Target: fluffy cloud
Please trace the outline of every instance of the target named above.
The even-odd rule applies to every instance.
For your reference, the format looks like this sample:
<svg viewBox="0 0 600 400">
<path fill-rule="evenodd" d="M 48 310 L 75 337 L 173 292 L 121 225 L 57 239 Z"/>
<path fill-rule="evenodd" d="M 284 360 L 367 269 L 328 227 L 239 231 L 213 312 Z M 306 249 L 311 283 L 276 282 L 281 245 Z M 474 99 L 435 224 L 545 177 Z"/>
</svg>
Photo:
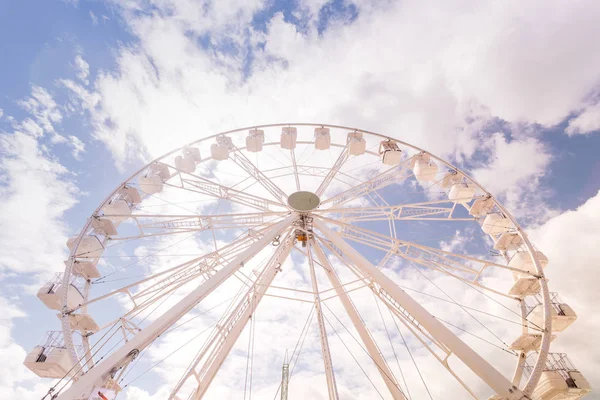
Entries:
<svg viewBox="0 0 600 400">
<path fill-rule="evenodd" d="M 587 106 L 576 118 L 570 120 L 568 125 L 566 131 L 569 135 L 582 134 L 588 134 L 592 132 L 600 130 L 600 103 L 595 104 Z"/>
<path fill-rule="evenodd" d="M 0 270 L 24 273 L 42 271 L 53 271 L 60 270 L 66 252 L 65 243 L 67 236 L 67 227 L 63 219 L 64 212 L 75 204 L 78 191 L 72 180 L 71 174 L 53 155 L 49 149 L 56 138 L 64 138 L 56 133 L 53 124 L 61 121 L 62 117 L 54 100 L 44 88 L 33 86 L 32 96 L 19 103 L 30 112 L 35 120 L 28 118 L 16 125 L 21 129 L 12 133 L 0 132 L 0 170 L 2 177 L 0 189 L 0 201 L 2 205 L 0 213 L 0 240 L 3 244 L 3 250 L 0 254 Z M 48 145 L 43 140 L 46 132 L 54 133 Z"/>
<path fill-rule="evenodd" d="M 17 344 L 12 336 L 13 319 L 18 318 L 23 318 L 27 316 L 23 311 L 15 306 L 13 301 L 0 296 L 0 356 L 4 360 L 0 366 L 0 392 L 3 398 L 19 398 L 26 399 L 41 398 L 47 390 L 47 382 L 32 375 L 24 366 L 22 362 L 27 353 L 22 347 Z"/>
</svg>

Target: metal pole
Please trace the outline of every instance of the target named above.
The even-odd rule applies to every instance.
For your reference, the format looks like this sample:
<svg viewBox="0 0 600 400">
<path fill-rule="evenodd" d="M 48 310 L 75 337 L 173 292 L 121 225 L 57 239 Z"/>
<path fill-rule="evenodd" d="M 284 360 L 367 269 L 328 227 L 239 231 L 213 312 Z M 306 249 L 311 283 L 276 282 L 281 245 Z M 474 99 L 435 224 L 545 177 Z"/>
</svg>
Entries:
<svg viewBox="0 0 600 400">
<path fill-rule="evenodd" d="M 394 399 L 406 400 L 406 397 L 399 387 L 398 383 L 393 379 L 393 375 L 382 355 L 380 351 L 359 315 L 354 304 L 346 292 L 330 262 L 321 247 L 315 243 L 314 248 L 319 263 L 323 266 L 330 281 L 347 314 L 348 314 L 367 350 L 371 358 L 375 362 L 384 381 Z"/>
</svg>

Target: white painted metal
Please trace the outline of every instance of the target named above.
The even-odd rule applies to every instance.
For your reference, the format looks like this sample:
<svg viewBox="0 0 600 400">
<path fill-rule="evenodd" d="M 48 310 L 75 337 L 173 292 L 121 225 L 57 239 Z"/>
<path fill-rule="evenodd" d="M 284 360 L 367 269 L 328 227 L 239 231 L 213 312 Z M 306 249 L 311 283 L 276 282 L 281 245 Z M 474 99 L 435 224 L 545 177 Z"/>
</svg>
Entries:
<svg viewBox="0 0 600 400">
<path fill-rule="evenodd" d="M 95 385 L 101 384 L 113 366 L 123 361 L 131 351 L 136 350 L 141 351 L 183 316 L 192 309 L 204 298 L 242 266 L 242 264 L 254 256 L 263 248 L 268 245 L 289 226 L 296 216 L 292 215 L 273 227 L 273 229 L 249 248 L 239 255 L 235 259 L 222 269 L 216 272 L 214 276 L 187 295 L 168 311 L 159 317 L 129 341 L 83 375 L 67 389 L 56 398 L 60 400 L 70 400 L 84 398 L 89 394 L 89 390 Z"/>
<path fill-rule="evenodd" d="M 196 379 L 198 384 L 191 398 L 195 400 L 201 399 L 208 389 L 210 384 L 249 320 L 253 316 L 255 311 L 282 265 L 289 255 L 294 242 L 289 233 L 269 261 L 259 277 L 243 297 L 224 322 L 219 324 L 211 338 L 190 365 L 184 375 L 171 393 L 169 399 L 176 398 L 186 381 L 190 378 Z"/>
<path fill-rule="evenodd" d="M 525 398 L 524 394 L 517 388 L 512 385 L 510 381 L 494 368 L 477 353 L 464 343 L 451 331 L 401 289 L 389 278 L 374 266 L 363 256 L 334 232 L 328 228 L 321 221 L 315 220 L 314 225 L 319 231 L 348 257 L 366 276 L 375 281 L 391 296 L 422 326 L 432 335 L 451 350 L 458 358 L 497 393 L 509 399 L 521 399 Z"/>
<path fill-rule="evenodd" d="M 312 241 L 309 240 L 307 244 L 307 251 L 310 273 L 314 295 L 315 309 L 319 328 L 321 347 L 328 390 L 328 395 L 330 400 L 338 400 L 339 398 L 331 356 L 325 323 L 322 312 L 322 307 L 319 292 L 312 255 Z"/>
<path fill-rule="evenodd" d="M 314 242 L 311 244 L 318 261 L 324 269 L 336 294 L 353 324 L 365 346 L 370 356 L 375 363 L 379 371 L 381 376 L 394 399 L 406 399 L 389 367 L 382 356 L 380 351 L 366 327 L 348 294 L 342 285 L 336 273 L 324 252 L 318 243 Z"/>
</svg>

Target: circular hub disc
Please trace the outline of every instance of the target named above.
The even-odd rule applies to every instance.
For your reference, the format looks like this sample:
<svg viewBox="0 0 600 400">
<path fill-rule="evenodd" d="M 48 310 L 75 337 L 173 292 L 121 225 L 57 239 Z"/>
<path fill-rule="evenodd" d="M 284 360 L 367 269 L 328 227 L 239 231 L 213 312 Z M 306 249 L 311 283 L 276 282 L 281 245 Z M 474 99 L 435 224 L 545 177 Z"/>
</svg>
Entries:
<svg viewBox="0 0 600 400">
<path fill-rule="evenodd" d="M 315 194 L 311 192 L 305 191 L 299 191 L 292 194 L 288 197 L 288 203 L 290 207 L 297 211 L 302 212 L 312 211 L 318 207 L 320 203 L 319 197 Z"/>
</svg>

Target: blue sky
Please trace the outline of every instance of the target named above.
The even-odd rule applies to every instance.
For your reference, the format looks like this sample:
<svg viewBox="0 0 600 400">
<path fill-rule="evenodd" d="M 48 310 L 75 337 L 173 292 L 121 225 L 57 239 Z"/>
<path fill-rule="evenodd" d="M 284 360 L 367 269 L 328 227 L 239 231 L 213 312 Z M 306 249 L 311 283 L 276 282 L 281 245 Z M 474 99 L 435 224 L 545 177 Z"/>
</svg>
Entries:
<svg viewBox="0 0 600 400">
<path fill-rule="evenodd" d="M 577 1 L 571 7 L 558 3 L 535 2 L 523 8 L 516 0 L 501 8 L 491 3 L 462 1 L 454 8 L 440 2 L 322 1 L 251 1 L 243 4 L 205 1 L 24 1 L 0 1 L 0 157 L 0 223 L 5 250 L 0 250 L 1 299 L 6 305 L 0 342 L 7 354 L 19 354 L 33 346 L 48 326 L 59 327 L 56 318 L 33 296 L 39 284 L 61 268 L 65 239 L 76 232 L 109 191 L 148 160 L 201 136 L 243 126 L 292 120 L 350 125 L 398 137 L 453 161 L 499 197 L 545 246 L 561 250 L 560 255 L 582 251 L 552 241 L 561 235 L 600 238 L 597 221 L 600 202 L 600 102 L 600 57 L 595 47 L 600 31 L 596 23 L 600 11 L 595 1 Z M 600 253 L 594 249 L 573 262 L 574 274 L 590 277 L 589 287 L 582 282 L 581 294 L 564 294 L 583 311 L 593 310 L 595 273 L 590 268 L 600 260 Z M 38 384 L 19 373 L 0 383 L 0 389 L 27 397 L 39 392 Z M 569 336 L 576 354 L 586 344 L 576 335 L 599 326 L 591 321 Z M 582 361 L 590 371 L 599 366 L 597 358 Z M 556 272 L 555 282 L 564 276 Z"/>
</svg>

